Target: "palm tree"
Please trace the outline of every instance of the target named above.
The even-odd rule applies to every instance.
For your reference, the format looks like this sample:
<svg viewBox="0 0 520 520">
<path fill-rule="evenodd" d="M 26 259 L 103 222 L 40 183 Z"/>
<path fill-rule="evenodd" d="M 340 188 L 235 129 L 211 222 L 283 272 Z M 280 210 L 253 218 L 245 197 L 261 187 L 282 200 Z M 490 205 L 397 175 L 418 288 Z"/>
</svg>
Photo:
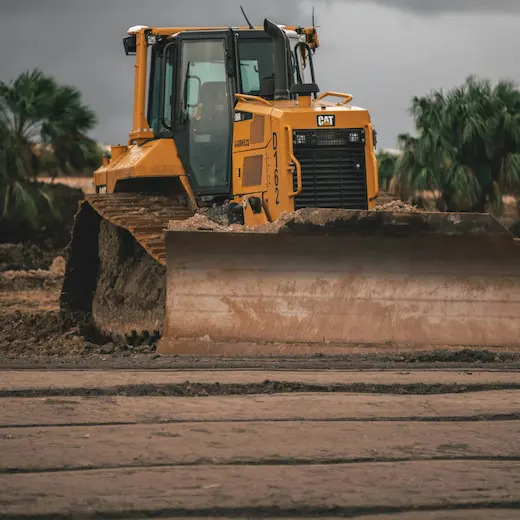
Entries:
<svg viewBox="0 0 520 520">
<path fill-rule="evenodd" d="M 395 174 L 395 169 L 398 158 L 398 156 L 389 152 L 385 150 L 379 150 L 376 157 L 377 159 L 379 179 L 379 185 L 380 189 L 386 192 L 390 191 L 390 187 L 392 179 Z"/>
<path fill-rule="evenodd" d="M 52 202 L 45 190 L 35 183 L 38 174 L 42 167 L 42 160 L 35 150 L 36 144 L 53 149 L 53 160 L 55 164 L 54 175 L 71 168 L 82 169 L 88 166 L 96 166 L 96 156 L 97 144 L 86 135 L 96 124 L 95 114 L 81 101 L 81 94 L 74 87 L 60 85 L 51 77 L 44 75 L 39 69 L 22 74 L 9 84 L 0 81 L 0 198 L 2 205 L 0 220 L 24 222 L 34 227 L 38 225 L 38 208 L 44 205 L 51 209 Z"/>
<path fill-rule="evenodd" d="M 440 204 L 442 208 L 452 211 L 473 211 L 482 212 L 490 210 L 498 215 L 502 210 L 502 194 L 520 190 L 520 93 L 513 82 L 501 80 L 494 88 L 489 81 L 469 77 L 463 86 L 447 92 L 435 91 L 425 97 L 413 99 L 410 111 L 414 118 L 418 137 L 405 135 L 400 138 L 403 155 L 397 166 L 398 181 L 413 191 L 436 190 L 441 194 Z"/>
</svg>

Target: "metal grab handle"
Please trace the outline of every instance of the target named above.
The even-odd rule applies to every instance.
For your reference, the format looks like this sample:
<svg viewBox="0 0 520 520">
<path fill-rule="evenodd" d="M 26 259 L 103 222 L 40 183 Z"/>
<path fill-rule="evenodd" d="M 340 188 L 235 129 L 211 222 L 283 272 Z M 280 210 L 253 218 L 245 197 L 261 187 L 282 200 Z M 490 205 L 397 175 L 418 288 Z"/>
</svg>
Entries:
<svg viewBox="0 0 520 520">
<path fill-rule="evenodd" d="M 243 102 L 252 101 L 257 101 L 263 104 L 271 107 L 273 106 L 270 102 L 265 99 L 258 96 L 257 96 L 238 93 L 234 96 L 240 101 L 245 101 Z"/>
<path fill-rule="evenodd" d="M 322 99 L 326 97 L 337 97 L 344 98 L 344 100 L 336 104 L 339 106 L 347 104 L 353 99 L 353 96 L 349 94 L 340 93 L 336 92 L 328 91 L 327 92 L 320 94 L 314 101 L 315 103 Z"/>
<path fill-rule="evenodd" d="M 288 134 L 288 139 L 287 143 L 288 149 L 288 154 L 294 164 L 296 169 L 297 179 L 297 187 L 296 191 L 290 192 L 288 196 L 293 198 L 301 194 L 302 190 L 302 185 L 301 164 L 297 159 L 294 154 L 293 139 L 293 128 L 289 125 L 285 125 L 285 130 Z M 286 168 L 289 172 L 293 173 L 293 169 L 289 166 Z"/>
</svg>

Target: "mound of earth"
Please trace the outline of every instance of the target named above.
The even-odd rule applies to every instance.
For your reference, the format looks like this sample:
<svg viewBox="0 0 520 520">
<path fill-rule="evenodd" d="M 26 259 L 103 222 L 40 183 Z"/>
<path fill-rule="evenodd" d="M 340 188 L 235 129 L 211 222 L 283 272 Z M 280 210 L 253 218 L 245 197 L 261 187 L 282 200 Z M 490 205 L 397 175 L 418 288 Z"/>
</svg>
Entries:
<svg viewBox="0 0 520 520">
<path fill-rule="evenodd" d="M 217 218 L 214 218 L 206 212 L 201 211 L 197 212 L 194 216 L 186 220 L 173 220 L 169 222 L 168 229 L 178 231 L 205 231 L 243 233 L 278 233 L 288 222 L 293 220 L 297 221 L 300 217 L 305 218 L 312 218 L 314 214 L 322 213 L 324 219 L 333 218 L 338 213 L 344 211 L 348 213 L 348 210 L 315 210 L 311 208 L 297 210 L 293 213 L 283 212 L 277 221 L 264 224 L 251 228 L 244 225 L 236 224 L 227 225 Z M 418 213 L 422 211 L 417 206 L 413 206 L 397 199 L 393 199 L 377 206 L 374 211 L 379 212 L 408 213 Z M 319 215 L 316 222 L 320 220 Z"/>
<path fill-rule="evenodd" d="M 137 345 L 117 345 L 111 342 L 101 344 L 92 342 L 85 338 L 78 328 L 64 329 L 58 309 L 54 308 L 47 310 L 31 310 L 25 305 L 23 310 L 19 308 L 13 312 L 0 314 L 0 359 L 33 359 L 53 357 L 63 359 L 68 359 L 78 357 L 117 355 L 127 356 L 149 354 L 155 353 L 155 346 Z"/>
<path fill-rule="evenodd" d="M 404 202 L 400 200 L 393 200 L 380 205 L 376 206 L 376 211 L 384 212 L 403 213 L 419 213 L 421 210 L 416 206 L 411 205 Z"/>
<path fill-rule="evenodd" d="M 19 270 L 39 270 L 47 269 L 56 255 L 56 251 L 52 249 L 45 249 L 29 243 L 8 243 L 6 244 L 0 244 L 0 272 Z"/>
</svg>

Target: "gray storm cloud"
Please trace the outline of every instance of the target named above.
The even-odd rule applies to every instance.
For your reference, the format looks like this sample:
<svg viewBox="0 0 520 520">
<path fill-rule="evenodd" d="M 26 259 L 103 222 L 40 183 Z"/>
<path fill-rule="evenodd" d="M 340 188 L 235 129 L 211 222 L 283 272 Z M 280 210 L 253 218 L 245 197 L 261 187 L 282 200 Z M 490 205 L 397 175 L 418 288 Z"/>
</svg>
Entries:
<svg viewBox="0 0 520 520">
<path fill-rule="evenodd" d="M 318 82 L 322 90 L 339 90 L 354 94 L 354 104 L 368 108 L 377 127 L 382 147 L 394 147 L 397 133 L 411 130 L 411 122 L 406 110 L 413 96 L 426 93 L 433 88 L 448 88 L 460 83 L 471 73 L 495 79 L 506 77 L 520 81 L 516 52 L 520 41 L 520 0 L 262 0 L 117 0 L 19 0 L 15 2 L 1 2 L 0 11 L 0 80 L 9 81 L 22 71 L 37 67 L 63 81 L 77 86 L 98 115 L 99 123 L 94 137 L 109 143 L 126 142 L 131 123 L 133 78 L 133 60 L 124 55 L 121 40 L 129 26 L 139 24 L 180 26 L 187 25 L 235 25 L 244 23 L 239 6 L 243 4 L 253 23 L 260 25 L 265 17 L 287 24 L 310 24 L 313 4 L 316 8 L 322 46 L 316 54 Z"/>
<path fill-rule="evenodd" d="M 459 12 L 465 12 L 469 13 L 484 12 L 494 13 L 503 12 L 520 13 L 520 2 L 517 0 L 368 0 L 387 7 L 400 9 L 423 14 L 430 13 Z M 366 0 L 345 0 L 345 3 L 356 1 L 362 1 L 366 2 Z"/>
</svg>

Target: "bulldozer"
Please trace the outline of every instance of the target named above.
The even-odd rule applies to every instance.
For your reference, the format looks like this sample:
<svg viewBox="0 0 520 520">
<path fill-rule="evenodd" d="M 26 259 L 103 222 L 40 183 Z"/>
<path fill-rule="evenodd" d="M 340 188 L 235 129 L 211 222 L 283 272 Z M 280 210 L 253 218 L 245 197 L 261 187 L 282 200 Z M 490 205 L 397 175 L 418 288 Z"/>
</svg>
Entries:
<svg viewBox="0 0 520 520">
<path fill-rule="evenodd" d="M 86 196 L 75 217 L 60 305 L 63 317 L 110 337 L 117 335 L 128 341 L 159 341 L 159 351 L 182 354 L 249 355 L 340 353 L 357 344 L 450 345 L 520 345 L 520 304 L 519 249 L 510 232 L 490 215 L 375 211 L 379 188 L 375 153 L 377 136 L 368 111 L 352 104 L 352 95 L 331 91 L 320 92 L 315 75 L 314 61 L 319 41 L 316 27 L 279 25 L 266 18 L 262 27 L 131 27 L 122 41 L 126 55 L 135 56 L 133 127 L 126 145 L 111 146 L 111 155 L 94 174 L 95 194 Z M 196 215 L 204 215 L 219 228 L 197 223 Z"/>
</svg>

